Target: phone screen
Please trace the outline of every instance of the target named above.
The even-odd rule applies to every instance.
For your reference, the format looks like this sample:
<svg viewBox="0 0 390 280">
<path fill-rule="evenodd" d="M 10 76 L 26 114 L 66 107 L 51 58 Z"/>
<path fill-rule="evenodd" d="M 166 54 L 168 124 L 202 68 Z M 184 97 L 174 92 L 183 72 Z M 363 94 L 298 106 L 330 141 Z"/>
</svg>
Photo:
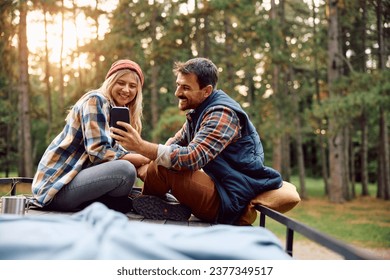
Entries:
<svg viewBox="0 0 390 280">
<path fill-rule="evenodd" d="M 130 123 L 129 110 L 127 107 L 112 107 L 110 113 L 110 126 L 124 130 L 125 130 L 125 128 L 121 126 L 117 125 L 117 121 L 121 121 L 123 122 Z"/>
</svg>

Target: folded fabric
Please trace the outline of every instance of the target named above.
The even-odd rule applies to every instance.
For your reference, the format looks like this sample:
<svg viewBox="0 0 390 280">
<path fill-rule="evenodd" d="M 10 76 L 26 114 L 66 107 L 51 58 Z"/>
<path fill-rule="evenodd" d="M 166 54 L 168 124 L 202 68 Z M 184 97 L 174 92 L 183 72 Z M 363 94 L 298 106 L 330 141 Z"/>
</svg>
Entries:
<svg viewBox="0 0 390 280">
<path fill-rule="evenodd" d="M 289 211 L 295 207 L 301 200 L 298 192 L 297 191 L 296 186 L 288 182 L 284 181 L 283 180 L 283 184 L 281 188 L 264 192 L 255 197 L 251 202 L 252 205 L 260 204 L 268 207 L 276 211 L 283 213 Z"/>
<path fill-rule="evenodd" d="M 257 219 L 258 212 L 255 208 L 255 205 L 262 205 L 272 209 L 281 213 L 284 213 L 294 208 L 301 200 L 298 192 L 297 191 L 296 186 L 283 180 L 283 184 L 280 188 L 264 192 L 256 196 L 246 207 L 246 210 L 242 213 L 246 213 L 240 218 L 239 224 L 244 225 L 251 224 Z"/>
<path fill-rule="evenodd" d="M 284 252 L 277 237 L 265 228 L 255 227 L 242 227 L 226 225 L 218 225 L 207 227 L 190 227 L 175 225 L 163 225 L 131 221 L 123 214 L 109 209 L 101 203 L 94 203 L 83 210 L 72 215 L 62 215 L 58 214 L 34 216 L 0 215 L 0 259 L 17 260 L 28 260 L 32 259 L 45 260 L 53 259 L 60 260 L 91 260 L 95 259 L 108 260 L 130 259 L 145 260 L 154 260 L 175 259 L 180 260 L 195 259 L 204 260 L 219 259 L 223 260 L 240 259 L 265 259 L 269 260 L 280 259 L 292 259 L 289 255 Z"/>
</svg>

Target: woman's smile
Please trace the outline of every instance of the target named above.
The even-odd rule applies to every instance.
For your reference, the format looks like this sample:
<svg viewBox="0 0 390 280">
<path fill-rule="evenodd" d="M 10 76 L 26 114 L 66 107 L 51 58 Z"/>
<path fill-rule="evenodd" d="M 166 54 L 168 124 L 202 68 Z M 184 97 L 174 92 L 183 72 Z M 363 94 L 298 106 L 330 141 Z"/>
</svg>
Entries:
<svg viewBox="0 0 390 280">
<path fill-rule="evenodd" d="M 117 106 L 124 106 L 129 103 L 136 97 L 137 93 L 137 80 L 134 74 L 130 73 L 127 73 L 118 79 L 112 89 L 112 94 L 114 101 Z"/>
</svg>

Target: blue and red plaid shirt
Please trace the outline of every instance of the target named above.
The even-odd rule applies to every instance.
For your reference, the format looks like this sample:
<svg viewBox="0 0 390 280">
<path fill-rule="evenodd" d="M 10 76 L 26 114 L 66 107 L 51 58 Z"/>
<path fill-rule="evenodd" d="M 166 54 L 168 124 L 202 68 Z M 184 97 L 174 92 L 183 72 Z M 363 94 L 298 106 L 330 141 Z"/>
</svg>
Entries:
<svg viewBox="0 0 390 280">
<path fill-rule="evenodd" d="M 93 92 L 82 102 L 78 102 L 71 110 L 67 118 L 65 127 L 62 131 L 51 143 L 46 150 L 39 163 L 32 185 L 32 192 L 35 199 L 34 203 L 41 206 L 48 204 L 60 189 L 71 182 L 74 177 L 83 169 L 89 166 L 112 160 L 118 159 L 129 153 L 118 145 L 112 146 L 112 138 L 110 137 L 109 122 L 108 124 L 110 106 L 109 102 L 104 96 L 97 92 Z"/>
<path fill-rule="evenodd" d="M 171 144 L 170 154 L 171 164 L 170 168 L 177 170 L 199 170 L 223 151 L 228 145 L 241 137 L 241 132 L 239 119 L 235 111 L 225 106 L 216 106 L 209 109 L 205 114 L 200 128 L 191 141 L 188 143 L 186 135 L 187 135 L 187 123 L 177 132 Z M 187 114 L 187 122 L 192 123 L 191 114 L 194 110 L 190 110 Z"/>
</svg>

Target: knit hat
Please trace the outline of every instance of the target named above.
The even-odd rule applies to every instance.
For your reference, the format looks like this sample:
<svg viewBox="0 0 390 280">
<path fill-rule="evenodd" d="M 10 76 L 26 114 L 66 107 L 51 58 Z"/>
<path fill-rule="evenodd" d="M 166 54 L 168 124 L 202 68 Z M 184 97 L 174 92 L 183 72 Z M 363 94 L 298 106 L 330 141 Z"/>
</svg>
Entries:
<svg viewBox="0 0 390 280">
<path fill-rule="evenodd" d="M 106 76 L 105 79 L 109 78 L 111 75 L 120 70 L 125 69 L 129 69 L 135 71 L 139 77 L 141 82 L 142 87 L 144 83 L 144 76 L 142 71 L 139 65 L 133 61 L 126 59 L 122 59 L 124 60 L 119 60 L 113 63 Z"/>
</svg>

